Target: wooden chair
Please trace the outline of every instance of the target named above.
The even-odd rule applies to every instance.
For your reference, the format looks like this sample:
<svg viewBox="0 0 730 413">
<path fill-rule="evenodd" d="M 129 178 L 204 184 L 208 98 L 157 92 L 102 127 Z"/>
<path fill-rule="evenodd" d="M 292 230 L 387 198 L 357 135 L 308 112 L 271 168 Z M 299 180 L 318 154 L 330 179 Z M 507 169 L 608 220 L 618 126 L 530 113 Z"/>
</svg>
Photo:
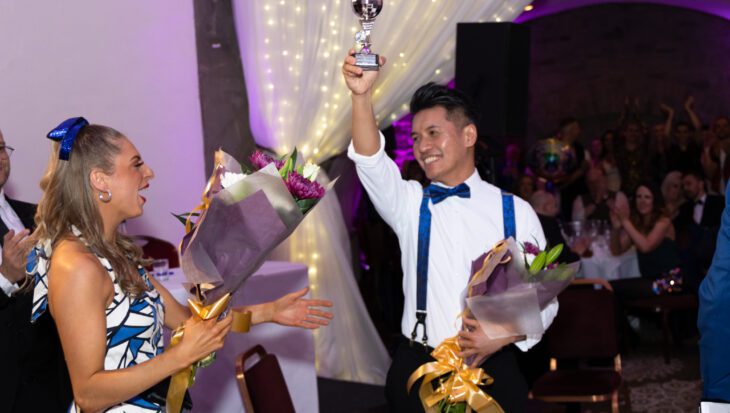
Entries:
<svg viewBox="0 0 730 413">
<path fill-rule="evenodd" d="M 550 371 L 541 376 L 534 384 L 528 397 L 552 403 L 590 403 L 611 401 L 612 413 L 618 412 L 619 404 L 619 392 L 623 385 L 615 316 L 615 305 L 613 293 L 607 289 L 597 289 L 570 287 L 559 295 L 559 312 L 545 336 L 550 356 Z M 557 369 L 557 359 L 581 361 L 592 359 L 613 359 L 613 366 L 606 368 L 587 368 Z"/>
<path fill-rule="evenodd" d="M 138 245 L 142 248 L 145 258 L 156 259 L 168 259 L 170 269 L 171 268 L 175 268 L 180 266 L 178 250 L 172 243 L 155 237 L 143 235 L 136 235 L 131 237 L 137 245 Z"/>
<path fill-rule="evenodd" d="M 236 363 L 236 375 L 244 406 L 247 413 L 267 413 L 271 412 L 282 413 L 295 413 L 293 403 L 276 356 L 272 354 L 268 354 L 261 345 L 255 345 L 237 358 Z M 254 356 L 258 356 L 259 360 L 249 368 L 245 368 L 246 362 Z"/>
</svg>

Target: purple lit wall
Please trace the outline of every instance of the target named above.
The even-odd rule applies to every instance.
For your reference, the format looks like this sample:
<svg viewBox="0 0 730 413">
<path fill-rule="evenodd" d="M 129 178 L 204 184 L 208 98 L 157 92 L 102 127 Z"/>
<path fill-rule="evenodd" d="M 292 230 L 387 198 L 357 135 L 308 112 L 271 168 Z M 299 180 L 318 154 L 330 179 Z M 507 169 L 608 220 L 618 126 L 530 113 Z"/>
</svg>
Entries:
<svg viewBox="0 0 730 413">
<path fill-rule="evenodd" d="M 156 175 L 145 195 L 147 199 L 144 216 L 129 223 L 130 232 L 151 234 L 177 243 L 184 229 L 169 213 L 191 210 L 198 202 L 205 179 L 192 2 L 172 0 L 150 1 L 142 0 L 116 1 L 70 0 L 61 2 L 2 1 L 0 7 L 0 126 L 9 145 L 17 148 L 11 160 L 12 170 L 6 191 L 16 198 L 36 203 L 41 195 L 38 183 L 45 169 L 50 147 L 44 134 L 66 117 L 83 115 L 93 122 L 112 126 L 129 136 Z"/>
<path fill-rule="evenodd" d="M 536 0 L 532 2 L 533 9 L 520 15 L 515 21 L 519 23 L 577 8 L 601 4 L 618 3 L 631 4 L 642 3 L 662 5 L 678 7 L 698 11 L 730 20 L 730 3 L 726 0 L 616 0 Z"/>
<path fill-rule="evenodd" d="M 626 97 L 639 97 L 641 114 L 647 123 L 661 122 L 664 118 L 658 107 L 663 102 L 676 109 L 676 120 L 687 120 L 682 104 L 688 95 L 696 97 L 695 109 L 704 122 L 710 122 L 713 116 L 730 114 L 730 77 L 726 76 L 730 63 L 730 20 L 690 9 L 651 4 L 637 4 L 619 3 L 582 7 L 526 21 L 531 30 L 531 59 L 528 116 L 528 140 L 549 136 L 562 118 L 573 116 L 581 120 L 584 142 L 592 139 L 608 128 L 615 127 Z"/>
</svg>

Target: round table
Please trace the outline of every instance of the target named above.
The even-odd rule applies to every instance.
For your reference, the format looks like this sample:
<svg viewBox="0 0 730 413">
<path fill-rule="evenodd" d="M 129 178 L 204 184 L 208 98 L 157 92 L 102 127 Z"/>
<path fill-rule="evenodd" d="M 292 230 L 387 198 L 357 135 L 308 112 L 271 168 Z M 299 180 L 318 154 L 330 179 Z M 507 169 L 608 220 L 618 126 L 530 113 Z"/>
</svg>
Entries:
<svg viewBox="0 0 730 413">
<path fill-rule="evenodd" d="M 593 244 L 592 249 L 594 253 L 591 257 L 581 257 L 581 269 L 577 277 L 588 278 L 600 278 L 608 281 L 621 279 L 636 278 L 641 276 L 639 268 L 637 253 L 634 247 L 620 255 L 616 256 L 612 255 L 606 246 Z"/>
</svg>

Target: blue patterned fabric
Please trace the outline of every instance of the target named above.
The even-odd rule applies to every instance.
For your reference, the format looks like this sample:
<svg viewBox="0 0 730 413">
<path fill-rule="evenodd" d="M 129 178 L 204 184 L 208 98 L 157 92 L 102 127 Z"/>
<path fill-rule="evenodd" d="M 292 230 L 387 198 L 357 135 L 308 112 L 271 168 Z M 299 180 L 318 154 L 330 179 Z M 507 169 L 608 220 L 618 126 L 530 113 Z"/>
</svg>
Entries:
<svg viewBox="0 0 730 413">
<path fill-rule="evenodd" d="M 503 192 L 502 195 L 503 224 L 504 228 L 504 239 L 508 239 L 510 236 L 516 240 L 516 224 L 515 217 L 514 200 L 513 195 L 509 193 Z"/>
<path fill-rule="evenodd" d="M 137 297 L 133 297 L 125 293 L 121 288 L 111 265 L 107 259 L 97 255 L 101 264 L 109 274 L 114 286 L 114 298 L 106 309 L 106 353 L 104 363 L 105 370 L 116 370 L 134 366 L 151 359 L 163 351 L 162 329 L 164 318 L 164 305 L 160 295 L 154 288 L 146 272 L 141 266 L 137 270 L 149 289 Z M 35 283 L 31 321 L 33 322 L 48 309 L 48 261 L 52 254 L 50 242 L 46 241 L 37 245 L 28 257 L 27 272 L 33 276 Z M 136 413 L 149 412 L 162 412 L 162 407 L 139 397 L 135 397 L 125 402 L 104 411 L 117 413 L 122 412 Z M 68 412 L 80 412 L 80 409 L 74 402 Z M 78 230 L 72 227 L 75 235 L 83 241 Z"/>
<path fill-rule="evenodd" d="M 424 330 L 423 338 L 425 342 L 428 339 L 425 331 L 425 324 L 427 297 L 428 271 L 428 262 L 430 242 L 431 214 L 429 207 L 429 200 L 435 205 L 452 196 L 457 196 L 463 198 L 470 198 L 471 194 L 467 183 L 463 183 L 453 188 L 447 188 L 431 184 L 423 189 L 423 199 L 420 207 L 419 220 L 417 259 L 417 315 L 418 323 L 422 323 Z M 417 325 L 416 324 L 411 338 L 415 339 Z"/>
</svg>

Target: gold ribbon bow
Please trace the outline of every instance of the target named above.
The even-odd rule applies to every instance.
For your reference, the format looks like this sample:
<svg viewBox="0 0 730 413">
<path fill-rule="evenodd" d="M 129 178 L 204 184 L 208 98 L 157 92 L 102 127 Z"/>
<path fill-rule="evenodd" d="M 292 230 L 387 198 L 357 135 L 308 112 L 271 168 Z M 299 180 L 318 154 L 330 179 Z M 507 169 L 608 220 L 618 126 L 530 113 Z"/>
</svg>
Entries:
<svg viewBox="0 0 730 413">
<path fill-rule="evenodd" d="M 181 411 L 183 399 L 187 388 L 193 384 L 197 367 L 204 367 L 212 363 L 215 358 L 214 352 L 203 359 L 179 371 L 172 376 L 166 399 L 167 407 L 167 412 L 171 412 L 176 413 Z M 194 315 L 203 320 L 208 320 L 219 317 L 227 307 L 231 298 L 230 292 L 210 305 L 203 306 L 201 301 L 189 299 L 188 305 Z M 240 333 L 244 333 L 250 331 L 251 319 L 251 311 L 242 312 L 233 310 L 233 315 L 232 331 Z M 180 326 L 173 332 L 168 349 L 173 347 L 180 343 L 184 334 L 184 326 Z"/>
<path fill-rule="evenodd" d="M 466 402 L 467 406 L 467 412 L 486 413 L 505 413 L 498 403 L 490 396 L 482 391 L 478 386 L 491 384 L 494 380 L 480 368 L 469 368 L 464 359 L 458 356 L 460 349 L 457 336 L 445 340 L 435 348 L 431 355 L 437 360 L 420 366 L 410 377 L 407 384 L 407 388 L 409 392 L 416 381 L 423 377 L 419 392 L 419 396 L 422 402 L 424 409 L 427 413 L 438 413 L 438 403 L 443 400 L 451 404 Z M 446 378 L 441 380 L 439 387 L 434 391 L 432 381 L 446 374 L 450 375 Z"/>
</svg>

